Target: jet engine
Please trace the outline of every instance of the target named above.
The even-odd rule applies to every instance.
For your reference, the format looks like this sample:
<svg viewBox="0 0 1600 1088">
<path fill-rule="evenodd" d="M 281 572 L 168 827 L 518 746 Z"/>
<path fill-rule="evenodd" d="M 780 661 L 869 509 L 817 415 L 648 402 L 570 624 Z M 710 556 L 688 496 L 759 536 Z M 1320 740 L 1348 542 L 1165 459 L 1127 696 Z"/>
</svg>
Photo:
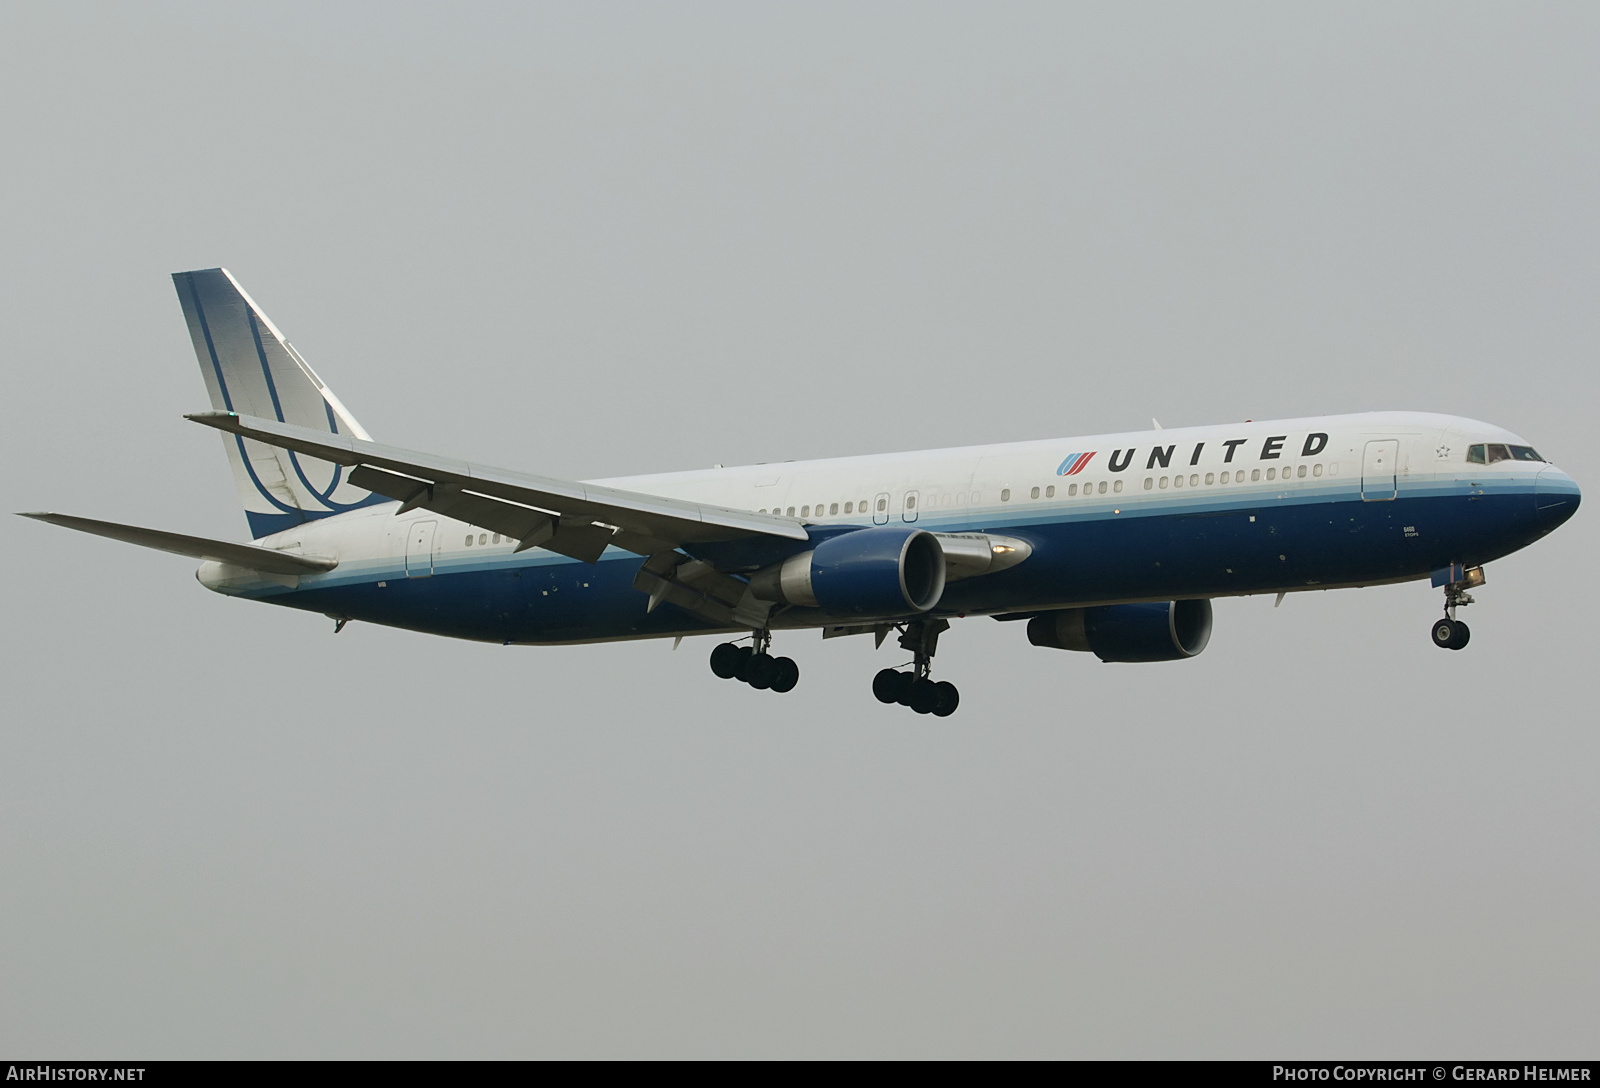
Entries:
<svg viewBox="0 0 1600 1088">
<path fill-rule="evenodd" d="M 818 607 L 830 613 L 865 618 L 889 618 L 924 613 L 938 604 L 945 588 L 947 569 L 943 550 L 935 534 L 909 527 L 883 527 L 862 529 L 830 537 L 813 548 L 757 573 L 751 580 L 751 589 L 761 599 L 808 607 Z"/>
<path fill-rule="evenodd" d="M 1092 652 L 1104 662 L 1142 662 L 1180 660 L 1196 656 L 1206 648 L 1212 629 L 1213 612 L 1210 600 L 1202 599 L 1154 603 L 1115 605 L 1052 611 L 1031 618 L 1027 630 L 1029 641 L 1036 646 Z"/>
</svg>

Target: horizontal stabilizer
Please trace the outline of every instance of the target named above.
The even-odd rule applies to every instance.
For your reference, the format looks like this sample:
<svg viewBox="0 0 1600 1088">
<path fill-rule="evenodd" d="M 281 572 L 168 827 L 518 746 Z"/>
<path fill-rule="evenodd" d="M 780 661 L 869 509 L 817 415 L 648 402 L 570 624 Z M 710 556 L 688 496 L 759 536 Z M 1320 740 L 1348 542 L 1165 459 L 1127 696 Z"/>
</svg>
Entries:
<svg viewBox="0 0 1600 1088">
<path fill-rule="evenodd" d="M 338 565 L 335 559 L 300 555 L 254 545 L 219 541 L 122 524 L 46 512 L 30 512 L 19 515 L 52 524 L 153 549 L 194 558 L 227 563 L 271 574 L 286 575 L 303 575 L 329 571 Z"/>
<path fill-rule="evenodd" d="M 646 556 L 685 544 L 763 535 L 802 541 L 810 539 L 806 528 L 794 519 L 487 467 L 264 419 L 245 417 L 228 411 L 187 415 L 193 421 L 255 441 L 360 470 L 349 478 L 360 486 L 402 501 L 404 509 L 420 507 L 515 536 L 518 540 L 593 562 L 608 544 Z"/>
</svg>

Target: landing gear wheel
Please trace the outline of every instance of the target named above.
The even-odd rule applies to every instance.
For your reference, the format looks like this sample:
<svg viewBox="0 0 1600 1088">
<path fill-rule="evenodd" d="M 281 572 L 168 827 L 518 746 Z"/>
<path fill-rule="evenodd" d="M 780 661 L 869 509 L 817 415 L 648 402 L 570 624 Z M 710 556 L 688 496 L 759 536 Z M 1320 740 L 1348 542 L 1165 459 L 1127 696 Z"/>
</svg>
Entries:
<svg viewBox="0 0 1600 1088">
<path fill-rule="evenodd" d="M 875 675 L 872 685 L 874 695 L 881 703 L 892 704 L 900 702 L 906 688 L 913 678 L 910 674 L 897 671 L 886 667 Z"/>
<path fill-rule="evenodd" d="M 739 671 L 750 651 L 748 647 L 741 647 L 731 643 L 723 643 L 714 648 L 710 656 L 710 667 L 715 675 L 724 679 L 735 679 Z"/>
<path fill-rule="evenodd" d="M 798 665 L 791 659 L 787 657 L 781 657 L 773 660 L 770 690 L 781 693 L 785 693 L 792 690 L 797 685 L 800 675 Z"/>
<path fill-rule="evenodd" d="M 756 689 L 766 689 L 772 687 L 777 673 L 776 661 L 769 654 L 757 653 L 750 658 L 742 677 L 747 684 Z"/>
<path fill-rule="evenodd" d="M 935 684 L 935 703 L 932 713 L 940 717 L 947 717 L 954 713 L 959 704 L 959 692 L 954 684 L 945 681 Z"/>
<path fill-rule="evenodd" d="M 1434 623 L 1431 630 L 1431 637 L 1436 646 L 1458 651 L 1466 645 L 1470 637 L 1470 630 L 1463 622 L 1444 617 Z"/>
<path fill-rule="evenodd" d="M 918 678 L 910 685 L 905 700 L 906 704 L 917 714 L 929 714 L 935 710 L 939 701 L 938 684 L 926 678 Z"/>
</svg>

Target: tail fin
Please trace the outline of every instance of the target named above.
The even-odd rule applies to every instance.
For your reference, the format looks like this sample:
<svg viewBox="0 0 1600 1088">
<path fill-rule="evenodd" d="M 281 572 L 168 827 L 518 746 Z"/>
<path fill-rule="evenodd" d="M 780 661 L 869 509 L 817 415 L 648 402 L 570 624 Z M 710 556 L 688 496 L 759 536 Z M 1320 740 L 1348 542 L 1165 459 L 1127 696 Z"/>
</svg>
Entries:
<svg viewBox="0 0 1600 1088">
<path fill-rule="evenodd" d="M 369 436 L 225 268 L 173 273 L 174 281 L 213 408 L 369 440 Z M 342 467 L 225 433 L 223 440 L 253 537 L 259 538 L 319 518 L 388 500 L 352 486 L 344 479 Z"/>
</svg>

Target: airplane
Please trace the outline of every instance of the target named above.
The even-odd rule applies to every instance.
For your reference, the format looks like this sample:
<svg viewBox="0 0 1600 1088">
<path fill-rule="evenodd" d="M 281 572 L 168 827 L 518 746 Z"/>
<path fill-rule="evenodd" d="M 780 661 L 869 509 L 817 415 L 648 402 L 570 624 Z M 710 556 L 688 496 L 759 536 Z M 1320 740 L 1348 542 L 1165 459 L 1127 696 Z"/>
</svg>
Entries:
<svg viewBox="0 0 1600 1088">
<path fill-rule="evenodd" d="M 484 642 L 535 646 L 723 634 L 709 658 L 714 675 L 780 693 L 796 688 L 798 664 L 771 652 L 774 633 L 812 629 L 827 637 L 872 634 L 877 648 L 893 633 L 911 664 L 877 671 L 870 686 L 878 701 L 946 717 L 960 704 L 956 685 L 931 676 L 939 636 L 955 617 L 984 616 L 1015 623 L 1033 646 L 1091 653 L 1105 663 L 1192 659 L 1208 646 L 1217 597 L 1372 586 L 1427 579 L 1444 593 L 1444 615 L 1430 626 L 1435 645 L 1459 651 L 1471 635 L 1456 613 L 1485 581 L 1483 564 L 1523 548 L 1569 520 L 1581 502 L 1577 484 L 1516 434 L 1472 419 L 1415 412 L 1375 412 L 743 466 L 579 482 L 497 468 L 376 443 L 227 270 L 215 268 L 172 275 L 213 410 L 185 417 L 220 432 L 253 540 L 241 544 L 47 512 L 22 516 L 203 561 L 196 578 L 215 592 L 324 614 L 341 630 L 353 620 Z"/>
</svg>

